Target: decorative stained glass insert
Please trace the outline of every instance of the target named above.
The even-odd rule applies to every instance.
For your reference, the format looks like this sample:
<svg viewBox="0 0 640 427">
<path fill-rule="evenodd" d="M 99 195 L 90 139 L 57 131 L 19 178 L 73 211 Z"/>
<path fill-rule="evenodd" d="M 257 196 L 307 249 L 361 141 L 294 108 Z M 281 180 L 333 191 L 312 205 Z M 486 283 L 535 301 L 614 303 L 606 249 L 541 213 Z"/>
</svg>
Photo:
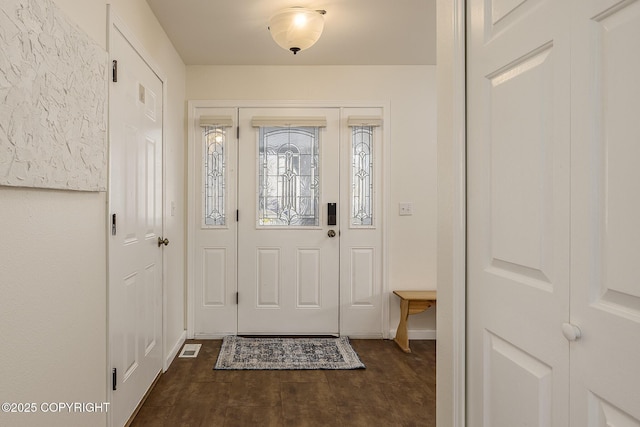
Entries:
<svg viewBox="0 0 640 427">
<path fill-rule="evenodd" d="M 258 226 L 319 226 L 319 127 L 260 127 L 259 138 L 259 163 Z"/>
<path fill-rule="evenodd" d="M 373 157 L 373 126 L 352 126 L 352 142 L 351 189 L 351 226 L 372 226 L 373 224 Z"/>
<path fill-rule="evenodd" d="M 204 162 L 204 222 L 206 226 L 224 226 L 226 223 L 225 200 L 225 177 L 226 173 L 225 156 L 225 150 L 226 134 L 225 127 L 212 125 L 202 126 L 205 155 Z"/>
</svg>

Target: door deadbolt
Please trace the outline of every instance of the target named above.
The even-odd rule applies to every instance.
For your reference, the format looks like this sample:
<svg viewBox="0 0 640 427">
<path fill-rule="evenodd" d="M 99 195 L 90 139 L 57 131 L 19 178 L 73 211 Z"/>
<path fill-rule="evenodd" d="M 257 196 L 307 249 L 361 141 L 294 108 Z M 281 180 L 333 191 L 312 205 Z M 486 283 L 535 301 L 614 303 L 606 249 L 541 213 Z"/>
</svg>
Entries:
<svg viewBox="0 0 640 427">
<path fill-rule="evenodd" d="M 336 226 L 337 224 L 337 204 L 335 203 L 328 203 L 328 220 L 327 225 L 332 226 Z"/>
</svg>

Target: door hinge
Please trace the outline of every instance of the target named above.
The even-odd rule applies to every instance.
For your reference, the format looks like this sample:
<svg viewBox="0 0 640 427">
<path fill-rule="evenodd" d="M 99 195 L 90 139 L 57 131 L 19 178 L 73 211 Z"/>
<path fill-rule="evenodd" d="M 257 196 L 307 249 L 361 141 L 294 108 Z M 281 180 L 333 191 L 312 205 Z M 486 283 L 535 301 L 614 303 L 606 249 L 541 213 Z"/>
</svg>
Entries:
<svg viewBox="0 0 640 427">
<path fill-rule="evenodd" d="M 112 390 L 115 391 L 117 390 L 117 370 L 118 369 L 114 368 L 112 370 Z"/>
<path fill-rule="evenodd" d="M 115 236 L 117 232 L 116 219 L 116 213 L 112 214 L 111 235 Z"/>
<path fill-rule="evenodd" d="M 236 210 L 236 222 L 240 221 L 239 220 L 239 210 Z"/>
<path fill-rule="evenodd" d="M 239 303 L 239 292 L 236 292 L 236 305 L 240 304 Z"/>
<path fill-rule="evenodd" d="M 113 60 L 112 63 L 112 80 L 113 82 L 117 82 L 118 80 L 117 76 L 118 70 L 118 65 L 117 60 Z"/>
<path fill-rule="evenodd" d="M 239 126 L 237 126 L 237 139 L 239 139 Z"/>
</svg>

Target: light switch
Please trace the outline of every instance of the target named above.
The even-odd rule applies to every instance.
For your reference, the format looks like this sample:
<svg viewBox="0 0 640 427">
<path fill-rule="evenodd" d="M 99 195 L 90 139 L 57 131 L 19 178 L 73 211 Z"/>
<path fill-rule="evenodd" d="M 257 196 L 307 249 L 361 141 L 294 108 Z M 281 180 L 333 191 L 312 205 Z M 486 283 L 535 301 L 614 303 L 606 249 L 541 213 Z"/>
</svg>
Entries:
<svg viewBox="0 0 640 427">
<path fill-rule="evenodd" d="M 403 202 L 399 203 L 399 215 L 402 216 L 411 216 L 413 213 L 413 204 L 410 202 Z"/>
</svg>

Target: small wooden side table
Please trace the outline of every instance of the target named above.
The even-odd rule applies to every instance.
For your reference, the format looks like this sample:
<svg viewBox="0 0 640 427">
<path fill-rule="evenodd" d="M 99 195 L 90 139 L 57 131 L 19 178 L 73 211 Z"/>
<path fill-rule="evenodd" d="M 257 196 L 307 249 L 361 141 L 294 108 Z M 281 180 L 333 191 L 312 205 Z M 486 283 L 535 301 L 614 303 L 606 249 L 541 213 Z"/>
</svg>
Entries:
<svg viewBox="0 0 640 427">
<path fill-rule="evenodd" d="M 420 313 L 426 310 L 436 303 L 437 297 L 437 291 L 403 291 L 397 290 L 392 292 L 400 298 L 401 310 L 400 320 L 394 340 L 403 351 L 407 353 L 411 352 L 409 345 L 407 326 L 408 315 Z"/>
</svg>

